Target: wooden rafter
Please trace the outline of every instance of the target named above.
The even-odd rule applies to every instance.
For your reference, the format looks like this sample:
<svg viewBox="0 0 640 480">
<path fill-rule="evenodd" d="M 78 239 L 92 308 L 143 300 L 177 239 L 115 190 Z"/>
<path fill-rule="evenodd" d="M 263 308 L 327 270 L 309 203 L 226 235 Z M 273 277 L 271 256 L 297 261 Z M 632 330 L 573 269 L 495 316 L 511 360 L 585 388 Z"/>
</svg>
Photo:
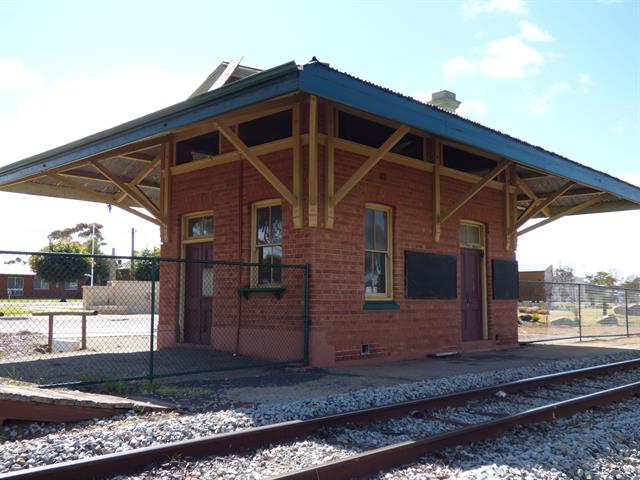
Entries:
<svg viewBox="0 0 640 480">
<path fill-rule="evenodd" d="M 80 180 L 94 181 L 106 183 L 112 183 L 111 181 L 105 178 L 101 175 L 94 174 L 89 172 L 77 172 L 69 170 L 59 172 L 59 175 L 69 177 Z M 138 186 L 154 190 L 157 190 L 161 187 L 157 184 L 146 182 L 140 182 Z"/>
<path fill-rule="evenodd" d="M 438 223 L 442 224 L 470 200 L 498 175 L 503 171 L 511 164 L 510 160 L 504 159 L 480 180 L 462 197 L 451 207 L 447 211 L 446 213 L 442 214 L 438 217 Z"/>
<path fill-rule="evenodd" d="M 308 226 L 315 227 L 318 223 L 318 101 L 316 95 L 310 95 L 309 118 L 308 175 L 308 200 L 309 204 L 308 209 Z"/>
<path fill-rule="evenodd" d="M 546 225 L 563 217 L 583 210 L 610 197 L 610 194 L 603 192 L 591 199 L 571 207 L 567 208 L 560 212 L 527 228 L 524 229 L 517 232 L 518 236 L 523 235 L 531 231 Z"/>
<path fill-rule="evenodd" d="M 108 203 L 150 222 L 159 225 L 161 223 L 156 219 L 134 209 L 118 201 L 111 195 L 95 191 L 88 188 L 81 184 L 61 175 L 52 173 L 46 175 L 72 188 L 83 192 L 89 198 L 101 203 Z"/>
<path fill-rule="evenodd" d="M 378 163 L 411 129 L 407 126 L 401 124 L 389 137 L 356 171 L 340 188 L 330 200 L 334 208 Z"/>
<path fill-rule="evenodd" d="M 538 204 L 542 201 L 524 180 L 518 176 L 514 170 L 513 175 L 515 176 L 515 180 L 517 185 L 527 196 L 533 202 Z M 545 208 L 541 211 L 548 217 L 551 216 L 551 212 L 549 208 Z"/>
<path fill-rule="evenodd" d="M 223 124 L 217 123 L 217 128 L 229 141 L 252 165 L 280 194 L 288 202 L 293 206 L 296 200 L 294 195 L 277 177 L 251 150 L 230 128 Z"/>
<path fill-rule="evenodd" d="M 519 218 L 516 224 L 512 227 L 512 231 L 514 231 L 525 223 L 525 222 L 539 213 L 545 208 L 550 207 L 548 206 L 563 195 L 575 185 L 575 182 L 571 181 L 567 181 L 561 188 L 548 197 L 543 201 L 539 203 L 534 201 L 531 204 Z"/>
<path fill-rule="evenodd" d="M 161 154 L 158 154 L 155 158 L 138 173 L 131 181 L 127 182 L 129 186 L 134 187 L 139 186 L 144 179 L 160 164 L 161 158 Z M 117 199 L 122 200 L 126 197 L 127 193 L 123 191 Z"/>
<path fill-rule="evenodd" d="M 96 161 L 92 162 L 92 166 L 113 183 L 122 191 L 135 201 L 145 208 L 156 218 L 162 221 L 158 207 L 142 192 L 138 186 L 134 185 L 130 185 L 123 179 L 112 173 L 103 165 Z M 121 201 L 118 197 L 116 201 Z"/>
</svg>

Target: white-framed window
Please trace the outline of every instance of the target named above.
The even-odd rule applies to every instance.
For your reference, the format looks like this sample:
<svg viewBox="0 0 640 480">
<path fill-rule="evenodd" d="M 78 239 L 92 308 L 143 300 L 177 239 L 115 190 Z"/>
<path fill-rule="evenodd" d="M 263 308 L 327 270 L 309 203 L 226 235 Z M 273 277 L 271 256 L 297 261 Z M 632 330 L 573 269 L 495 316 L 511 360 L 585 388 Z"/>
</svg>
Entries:
<svg viewBox="0 0 640 480">
<path fill-rule="evenodd" d="M 78 281 L 65 281 L 64 284 L 64 289 L 70 291 L 79 289 L 78 288 Z"/>
<path fill-rule="evenodd" d="M 365 300 L 388 300 L 393 297 L 392 276 L 392 230 L 391 226 L 392 209 L 388 206 L 373 204 L 367 204 L 365 209 L 364 230 L 364 282 Z"/>
<path fill-rule="evenodd" d="M 282 264 L 282 208 L 280 200 L 270 200 L 254 203 L 252 210 L 252 262 L 261 264 L 254 271 L 252 282 L 254 286 L 280 285 L 282 281 L 282 269 L 273 267 Z"/>
<path fill-rule="evenodd" d="M 24 294 L 24 277 L 8 277 L 7 282 L 7 293 L 9 298 L 16 297 L 22 297 Z"/>
<path fill-rule="evenodd" d="M 183 216 L 183 241 L 186 242 L 193 241 L 198 242 L 208 240 L 213 240 L 214 234 L 214 220 L 212 212 L 197 212 Z"/>
<path fill-rule="evenodd" d="M 467 248 L 484 249 L 484 228 L 482 224 L 468 221 L 465 221 L 460 224 L 459 233 L 459 241 L 460 247 Z"/>
<path fill-rule="evenodd" d="M 49 290 L 49 283 L 45 280 L 39 277 L 35 277 L 34 282 L 34 290 Z"/>
</svg>

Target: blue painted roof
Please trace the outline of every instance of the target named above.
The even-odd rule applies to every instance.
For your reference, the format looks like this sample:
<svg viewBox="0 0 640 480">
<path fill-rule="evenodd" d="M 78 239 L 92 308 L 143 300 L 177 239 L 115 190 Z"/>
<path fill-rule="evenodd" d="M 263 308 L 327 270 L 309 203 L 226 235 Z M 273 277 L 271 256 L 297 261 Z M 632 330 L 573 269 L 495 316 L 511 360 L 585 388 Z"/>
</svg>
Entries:
<svg viewBox="0 0 640 480">
<path fill-rule="evenodd" d="M 305 92 L 414 127 L 448 139 L 479 148 L 510 159 L 518 163 L 604 191 L 640 205 L 640 189 L 617 178 L 477 123 L 339 71 L 319 62 L 308 63 L 301 69 L 293 61 L 285 64 L 235 82 L 229 85 L 80 140 L 0 168 L 0 185 L 124 145 L 166 133 L 189 124 L 297 91 Z"/>
</svg>

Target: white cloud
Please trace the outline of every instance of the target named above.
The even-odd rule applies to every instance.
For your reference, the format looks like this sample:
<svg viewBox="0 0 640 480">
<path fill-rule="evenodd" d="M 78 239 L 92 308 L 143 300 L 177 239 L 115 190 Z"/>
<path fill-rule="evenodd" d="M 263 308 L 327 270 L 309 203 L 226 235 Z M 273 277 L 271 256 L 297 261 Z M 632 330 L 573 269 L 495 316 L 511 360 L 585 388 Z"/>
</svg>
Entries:
<svg viewBox="0 0 640 480">
<path fill-rule="evenodd" d="M 549 111 L 551 99 L 560 93 L 569 89 L 569 84 L 565 82 L 558 82 L 550 85 L 542 95 L 532 97 L 530 107 L 529 109 L 532 113 L 539 114 Z"/>
<path fill-rule="evenodd" d="M 514 78 L 523 77 L 537 72 L 538 68 L 544 64 L 544 55 L 534 48 L 525 44 L 517 37 L 511 36 L 490 42 L 484 50 L 484 56 L 478 63 L 480 70 L 490 77 L 499 78 Z"/>
<path fill-rule="evenodd" d="M 527 13 L 526 7 L 523 0 L 466 0 L 461 3 L 460 8 L 463 15 L 466 16 L 473 16 L 482 13 L 501 13 L 503 12 L 519 14 L 523 15 Z"/>
<path fill-rule="evenodd" d="M 50 83 L 42 82 L 32 85 L 26 98 L 10 110 L 0 110 L 0 130 L 5 138 L 0 159 L 0 165 L 49 149 L 116 125 L 183 100 L 199 85 L 201 77 L 191 74 L 173 73 L 162 69 L 140 67 L 136 68 L 112 70 L 101 75 L 83 76 L 66 81 Z"/>
<path fill-rule="evenodd" d="M 520 21 L 519 24 L 521 28 L 520 38 L 522 38 L 534 42 L 549 42 L 553 40 L 553 38 L 548 31 L 544 31 L 539 27 L 531 22 L 525 21 Z"/>
<path fill-rule="evenodd" d="M 593 81 L 589 75 L 584 73 L 580 73 L 579 75 L 578 73 L 578 80 L 580 87 L 581 92 L 585 94 L 589 91 L 590 87 L 593 85 Z"/>
<path fill-rule="evenodd" d="M 486 112 L 487 108 L 485 103 L 480 100 L 469 100 L 462 102 L 456 113 L 464 117 L 471 118 L 480 116 Z"/>
<path fill-rule="evenodd" d="M 28 68 L 16 59 L 8 57 L 0 57 L 0 91 L 5 90 L 28 89 L 36 87 L 42 81 L 42 77 L 39 72 Z"/>
<path fill-rule="evenodd" d="M 116 125 L 185 99 L 198 86 L 202 79 L 199 75 L 172 72 L 156 68 L 117 69 L 96 75 L 88 75 L 61 82 L 47 82 L 43 74 L 24 68 L 19 61 L 3 59 L 1 64 L 0 87 L 22 88 L 20 96 L 10 96 L 11 92 L 0 89 L 0 129 L 3 133 L 0 166 Z M 132 227 L 136 228 L 136 247 L 159 245 L 158 227 L 115 207 L 110 214 L 106 205 L 43 197 L 0 192 L 0 210 L 5 225 L 11 225 L 10 231 L 5 231 L 2 240 L 2 249 L 37 250 L 46 244 L 46 235 L 53 230 L 74 225 L 80 222 L 97 222 L 105 225 L 104 233 L 108 244 L 104 251 L 110 253 L 113 246 L 119 254 L 127 254 L 130 248 L 130 232 Z M 4 74 L 9 71 L 15 72 L 9 82 Z"/>
<path fill-rule="evenodd" d="M 474 64 L 470 61 L 462 57 L 454 57 L 444 63 L 443 68 L 443 73 L 445 77 L 452 77 L 464 73 L 471 73 L 475 72 L 476 68 Z"/>
</svg>

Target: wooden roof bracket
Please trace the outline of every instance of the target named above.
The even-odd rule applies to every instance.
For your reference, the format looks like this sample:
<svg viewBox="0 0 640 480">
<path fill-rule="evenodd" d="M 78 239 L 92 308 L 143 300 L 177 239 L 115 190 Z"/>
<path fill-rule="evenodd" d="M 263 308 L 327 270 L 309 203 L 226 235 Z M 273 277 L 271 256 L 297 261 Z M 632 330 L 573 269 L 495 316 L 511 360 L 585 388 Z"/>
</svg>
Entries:
<svg viewBox="0 0 640 480">
<path fill-rule="evenodd" d="M 405 125 L 401 125 L 387 139 L 352 175 L 329 200 L 334 209 L 339 202 L 343 200 L 344 198 L 383 158 L 411 129 Z"/>
<path fill-rule="evenodd" d="M 267 166 L 263 161 L 259 159 L 243 141 L 227 126 L 219 122 L 214 122 L 215 126 L 229 141 L 251 164 L 273 187 L 288 203 L 295 206 L 296 200 L 295 195 L 289 190 Z"/>
<path fill-rule="evenodd" d="M 110 195 L 92 190 L 79 183 L 61 175 L 53 173 L 50 173 L 46 175 L 55 180 L 65 184 L 70 187 L 81 191 L 94 201 L 111 204 L 125 211 L 157 225 L 161 224 L 159 220 L 136 210 L 116 200 L 115 196 Z"/>
<path fill-rule="evenodd" d="M 533 203 L 539 204 L 542 200 L 535 193 L 526 182 L 526 181 L 519 177 L 515 171 L 513 171 L 512 174 L 515 178 L 516 185 L 531 199 Z M 541 210 L 545 216 L 550 217 L 551 215 L 551 211 L 548 207 Z"/>
<path fill-rule="evenodd" d="M 318 223 L 318 101 L 317 96 L 311 94 L 309 106 L 309 124 L 308 167 L 309 171 L 308 176 L 309 185 L 308 186 L 308 225 L 311 227 L 316 227 Z"/>
<path fill-rule="evenodd" d="M 507 159 L 503 159 L 489 172 L 481 179 L 462 197 L 451 207 L 444 213 L 434 217 L 436 222 L 435 229 L 436 233 L 441 225 L 468 202 L 498 175 L 511 165 L 511 161 Z"/>
<path fill-rule="evenodd" d="M 564 210 L 523 230 L 518 231 L 517 234 L 519 236 L 523 235 L 531 231 L 541 227 L 559 219 L 567 215 L 574 214 L 606 199 L 612 196 L 606 192 L 601 192 L 596 196 L 580 204 L 575 205 Z"/>
<path fill-rule="evenodd" d="M 548 197 L 546 197 L 543 202 L 542 199 L 534 200 L 525 211 L 521 214 L 516 223 L 512 228 L 510 232 L 514 232 L 527 221 L 542 211 L 572 188 L 576 183 L 572 181 L 567 181 L 561 188 Z"/>
</svg>

